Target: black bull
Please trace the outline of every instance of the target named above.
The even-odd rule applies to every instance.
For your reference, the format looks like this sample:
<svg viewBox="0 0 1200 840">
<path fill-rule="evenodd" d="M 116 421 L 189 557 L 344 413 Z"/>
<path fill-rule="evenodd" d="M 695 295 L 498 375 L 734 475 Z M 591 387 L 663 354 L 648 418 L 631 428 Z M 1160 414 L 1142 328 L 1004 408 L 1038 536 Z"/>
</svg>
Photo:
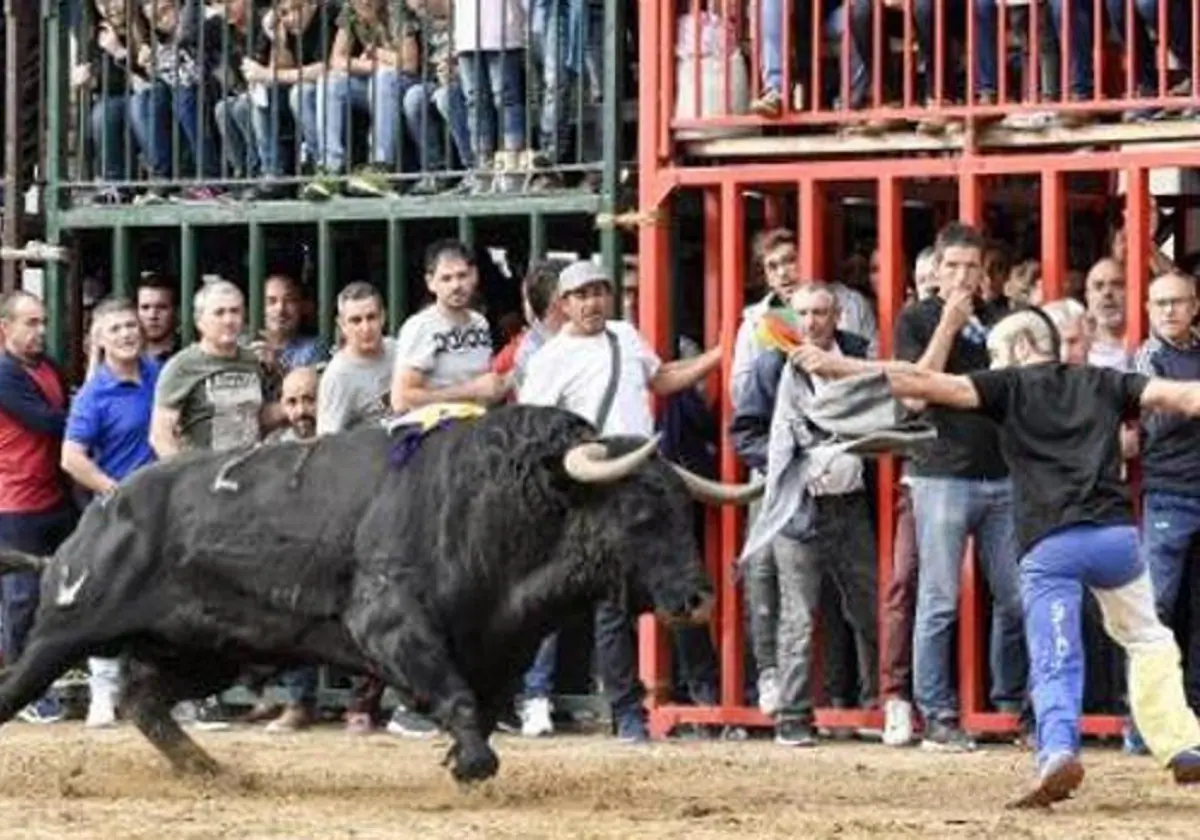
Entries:
<svg viewBox="0 0 1200 840">
<path fill-rule="evenodd" d="M 655 456 L 653 441 L 596 438 L 591 426 L 559 409 L 509 407 L 429 434 L 403 466 L 390 463 L 397 442 L 378 426 L 306 443 L 280 444 L 242 454 L 189 454 L 140 470 L 109 497 L 95 501 L 52 559 L 0 551 L 0 571 L 42 570 L 41 603 L 24 652 L 0 681 L 0 723 L 6 722 L 83 656 L 122 656 L 126 664 L 122 710 L 180 772 L 216 772 L 217 764 L 181 730 L 169 713 L 178 701 L 218 694 L 248 671 L 325 663 L 381 677 L 410 705 L 429 714 L 454 740 L 448 757 L 457 780 L 477 780 L 495 775 L 499 761 L 487 743 L 515 679 L 529 664 L 540 640 L 569 614 L 607 596 L 675 618 L 703 618 L 712 591 L 692 537 L 690 494 L 714 502 L 747 502 L 760 488 L 723 486 L 685 473 Z"/>
</svg>

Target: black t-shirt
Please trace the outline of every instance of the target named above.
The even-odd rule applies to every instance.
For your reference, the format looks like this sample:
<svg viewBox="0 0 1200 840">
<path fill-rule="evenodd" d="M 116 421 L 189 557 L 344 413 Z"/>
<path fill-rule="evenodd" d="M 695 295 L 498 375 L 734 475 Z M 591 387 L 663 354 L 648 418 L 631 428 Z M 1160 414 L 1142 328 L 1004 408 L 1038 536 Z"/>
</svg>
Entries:
<svg viewBox="0 0 1200 840">
<path fill-rule="evenodd" d="M 998 480 L 1009 474 L 1000 451 L 997 430 L 988 417 L 936 407 L 929 407 L 927 417 L 937 428 L 938 438 L 918 450 L 910 461 L 910 473 L 915 476 L 946 477 L 979 480 Z M 897 319 L 894 344 L 896 358 L 914 363 L 921 358 L 931 341 L 945 305 L 940 298 L 933 297 L 907 305 Z M 987 369 L 990 364 L 985 335 L 964 336 L 961 331 L 955 340 L 944 372 L 951 374 L 964 374 Z M 975 307 L 978 320 L 986 329 L 1009 313 L 1008 300 L 1000 299 L 989 303 L 980 303 Z"/>
<path fill-rule="evenodd" d="M 321 5 L 311 18 L 307 26 L 299 36 L 288 34 L 287 45 L 299 67 L 325 62 L 329 56 L 337 30 L 337 24 L 342 5 L 334 0 L 329 0 Z"/>
<path fill-rule="evenodd" d="M 1143 375 L 1084 365 L 1047 364 L 983 371 L 969 375 L 981 402 L 979 411 L 999 423 L 1002 452 L 1012 475 L 1017 536 L 1023 554 L 1051 532 L 1077 523 L 1129 524 L 1135 521 L 1129 491 L 1121 476 L 1120 427 L 1125 420 L 1139 417 L 1141 395 L 1149 379 Z"/>
</svg>

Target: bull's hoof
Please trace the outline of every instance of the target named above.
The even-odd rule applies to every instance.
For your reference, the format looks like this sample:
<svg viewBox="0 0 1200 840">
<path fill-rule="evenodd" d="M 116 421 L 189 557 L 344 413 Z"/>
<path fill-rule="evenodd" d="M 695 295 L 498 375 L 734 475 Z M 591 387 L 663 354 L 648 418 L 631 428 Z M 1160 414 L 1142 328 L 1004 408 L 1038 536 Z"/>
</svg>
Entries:
<svg viewBox="0 0 1200 840">
<path fill-rule="evenodd" d="M 480 750 L 468 752 L 461 749 L 457 751 L 451 771 L 454 779 L 461 784 L 481 782 L 496 775 L 499 767 L 499 759 L 495 752 L 487 745 Z"/>
</svg>

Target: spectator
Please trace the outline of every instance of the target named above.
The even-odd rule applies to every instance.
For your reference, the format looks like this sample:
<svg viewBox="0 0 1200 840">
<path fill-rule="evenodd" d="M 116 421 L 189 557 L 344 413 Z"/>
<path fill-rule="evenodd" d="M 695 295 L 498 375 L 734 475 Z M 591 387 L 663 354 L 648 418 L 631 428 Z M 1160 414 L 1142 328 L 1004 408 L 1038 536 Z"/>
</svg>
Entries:
<svg viewBox="0 0 1200 840">
<path fill-rule="evenodd" d="M 1085 297 L 1088 313 L 1092 320 L 1094 331 L 1092 344 L 1088 359 L 1090 364 L 1102 367 L 1109 367 L 1125 372 L 1131 370 L 1132 359 L 1125 343 L 1126 315 L 1126 284 L 1124 267 L 1114 259 L 1102 258 L 1093 265 L 1086 275 Z"/>
<path fill-rule="evenodd" d="M 1133 0 L 1134 18 L 1132 22 L 1132 60 L 1135 65 L 1134 88 L 1128 95 L 1149 98 L 1158 98 L 1158 57 L 1157 45 L 1165 39 L 1170 53 L 1175 58 L 1185 81 L 1165 91 L 1166 95 L 1190 96 L 1195 50 L 1191 40 L 1193 9 L 1194 3 L 1189 0 Z M 1112 30 L 1124 41 L 1127 33 L 1126 0 L 1104 0 Z M 1160 119 L 1167 114 L 1163 109 L 1134 109 L 1125 114 L 1126 121 L 1137 122 Z M 1166 5 L 1165 29 L 1159 32 L 1159 8 Z M 1195 115 L 1196 110 L 1193 106 L 1185 109 L 1185 116 Z"/>
<path fill-rule="evenodd" d="M 1091 332 L 1090 317 L 1082 304 L 1070 297 L 1048 303 L 1042 306 L 1042 310 L 1053 322 L 1058 332 L 1059 338 L 1061 360 L 1068 364 L 1087 364 L 1091 345 Z"/>
<path fill-rule="evenodd" d="M 525 180 L 518 172 L 526 167 L 526 118 L 524 66 L 526 42 L 526 19 L 522 4 L 516 0 L 499 0 L 485 5 L 473 0 L 454 0 L 453 15 L 458 72 L 466 103 L 469 129 L 476 168 L 483 171 L 473 185 L 474 192 L 515 192 Z M 488 180 L 485 172 L 494 169 L 492 180 Z"/>
<path fill-rule="evenodd" d="M 67 419 L 61 462 L 62 469 L 90 494 L 105 495 L 114 491 L 121 481 L 156 458 L 149 441 L 154 392 L 160 368 L 159 362 L 142 355 L 144 345 L 133 301 L 111 297 L 97 305 L 93 314 L 93 339 L 97 366 L 74 398 Z M 120 675 L 120 660 L 95 657 L 88 659 L 90 701 L 85 726 L 106 727 L 116 723 L 116 704 Z"/>
<path fill-rule="evenodd" d="M 75 513 L 59 471 L 60 447 L 66 416 L 66 391 L 57 369 L 45 355 L 46 313 L 41 300 L 30 292 L 18 291 L 0 296 L 0 337 L 4 345 L 0 358 L 0 545 L 41 556 L 50 556 L 75 527 Z M 39 604 L 40 578 L 37 573 L 15 572 L 4 575 L 0 581 L 3 610 L 2 649 L 5 660 L 12 661 L 20 657 Z M 58 700 L 49 693 L 20 712 L 20 718 L 32 723 L 53 723 L 63 715 Z"/>
<path fill-rule="evenodd" d="M 876 615 L 876 565 L 871 513 L 867 502 L 863 460 L 854 454 L 837 456 L 808 487 L 816 502 L 811 521 L 791 523 L 775 540 L 772 549 L 777 569 L 779 592 L 778 660 L 779 698 L 776 716 L 776 742 L 789 746 L 815 745 L 811 683 L 813 633 L 825 574 L 831 575 L 839 594 L 841 610 L 854 629 L 864 706 L 877 698 L 878 642 Z M 746 386 L 736 406 L 733 429 L 738 453 L 747 465 L 763 473 L 767 466 L 769 433 L 776 408 L 778 383 L 787 361 L 782 351 L 773 350 L 757 356 L 753 378 Z M 836 329 L 839 314 L 835 294 L 824 284 L 809 284 L 795 291 L 791 303 L 800 318 L 806 341 L 841 354 L 865 358 L 868 347 L 864 338 Z M 814 388 L 820 390 L 825 383 L 814 375 Z"/>
<path fill-rule="evenodd" d="M 1142 558 L 1150 573 L 1158 619 L 1165 625 L 1172 626 L 1177 602 L 1189 567 L 1196 570 L 1193 544 L 1200 533 L 1200 497 L 1195 480 L 1200 473 L 1200 421 L 1171 414 L 1145 412 L 1142 417 Z M 1148 305 L 1151 335 L 1137 353 L 1135 366 L 1138 373 L 1163 379 L 1200 381 L 1200 339 L 1193 324 L 1199 310 L 1194 278 L 1175 272 L 1154 280 L 1149 287 Z M 1200 709 L 1200 616 L 1192 609 L 1187 649 L 1188 699 L 1193 709 Z M 1191 574 L 1192 604 L 1200 603 L 1195 596 L 1200 582 Z"/>
<path fill-rule="evenodd" d="M 434 112 L 440 113 L 450 128 L 450 137 L 457 145 L 461 139 L 460 156 L 464 147 L 469 151 L 469 137 L 464 99 L 459 85 L 451 85 L 451 67 L 454 60 L 451 39 L 448 0 L 405 0 L 403 11 L 406 26 L 416 40 L 418 56 L 408 64 L 409 86 L 403 91 L 402 104 L 405 126 L 416 151 L 421 175 L 409 190 L 416 195 L 443 192 L 449 183 L 441 173 L 450 167 L 444 130 Z"/>
<path fill-rule="evenodd" d="M 586 418 L 605 436 L 625 434 L 649 438 L 655 431 L 649 404 L 650 392 L 665 396 L 691 387 L 719 365 L 721 348 L 717 347 L 692 360 L 663 363 L 630 324 L 612 320 L 612 283 L 603 268 L 582 260 L 569 266 L 559 274 L 558 292 L 567 323 L 531 360 L 519 399 L 524 404 L 558 406 Z M 597 607 L 595 633 L 598 665 L 617 725 L 618 738 L 635 743 L 648 738 L 641 710 L 642 688 L 636 677 L 631 618 L 624 606 L 607 601 Z"/>
<path fill-rule="evenodd" d="M 175 288 L 155 273 L 144 273 L 139 281 L 136 297 L 137 313 L 144 341 L 144 353 L 159 362 L 164 362 L 178 350 L 178 336 L 176 330 Z"/>
<path fill-rule="evenodd" d="M 271 45 L 263 26 L 263 16 L 254 9 L 252 0 L 228 0 L 223 10 L 226 26 L 213 31 L 217 43 L 205 45 L 216 53 L 214 74 L 222 95 L 214 107 L 214 118 L 226 161 L 232 177 L 249 180 L 280 177 L 284 174 L 279 166 L 278 135 L 257 136 L 255 130 L 255 99 L 266 91 L 253 88 L 243 71 L 246 61 L 263 67 L 270 62 Z M 259 192 L 246 193 L 246 198 L 258 198 Z M 267 142 L 273 139 L 276 144 L 274 148 Z"/>
<path fill-rule="evenodd" d="M 159 459 L 167 459 L 185 450 L 227 451 L 254 444 L 285 420 L 278 404 L 265 401 L 266 380 L 255 354 L 237 343 L 244 325 L 244 298 L 239 288 L 226 280 L 213 280 L 202 287 L 195 295 L 194 309 L 199 339 L 170 359 L 160 373 L 156 388 L 149 441 Z M 196 723 L 211 729 L 228 727 L 218 697 L 202 702 L 196 710 Z"/>
<path fill-rule="evenodd" d="M 319 338 L 299 335 L 302 302 L 300 292 L 293 278 L 283 274 L 273 274 L 266 279 L 264 291 L 265 307 L 264 329 L 259 340 L 251 344 L 266 372 L 268 380 L 268 400 L 277 395 L 283 377 L 294 368 L 316 366 L 327 359 L 327 351 Z"/>
<path fill-rule="evenodd" d="M 554 260 L 542 260 L 531 266 L 522 286 L 523 300 L 527 325 L 493 360 L 492 371 L 502 376 L 511 374 L 514 387 L 520 389 L 529 361 L 538 350 L 558 332 L 563 322 L 561 304 L 557 295 L 558 275 L 567 263 Z"/>
<path fill-rule="evenodd" d="M 434 304 L 406 320 L 399 333 L 390 403 L 393 412 L 401 413 L 436 402 L 466 401 L 489 405 L 502 401 L 509 389 L 506 379 L 490 371 L 492 340 L 489 326 L 485 318 L 470 307 L 479 283 L 475 260 L 469 248 L 453 239 L 436 242 L 428 249 L 425 262 L 427 286 L 435 299 Z"/>
<path fill-rule="evenodd" d="M 458 80 L 457 59 L 454 50 L 450 12 L 451 0 L 406 0 L 407 6 L 421 20 L 426 66 L 433 69 L 431 76 L 435 82 L 432 89 L 432 100 L 443 122 L 448 126 L 454 149 L 462 168 L 472 170 L 476 165 L 472 148 L 466 102 L 462 87 Z M 461 191 L 471 192 L 477 185 L 472 175 L 460 184 Z"/>
<path fill-rule="evenodd" d="M 974 749 L 974 743 L 960 727 L 952 674 L 953 631 L 957 620 L 960 575 L 967 538 L 972 535 L 994 599 L 990 657 L 992 681 L 991 699 L 998 709 L 1019 714 L 1025 684 L 1025 662 L 1010 479 L 1000 453 L 995 424 L 983 417 L 934 408 L 929 413 L 938 431 L 938 441 L 908 462 L 918 550 L 918 589 L 914 641 L 914 692 L 925 722 L 924 749 L 959 752 Z M 939 233 L 935 244 L 939 295 L 906 307 L 898 318 L 895 343 L 897 357 L 930 371 L 962 373 L 985 369 L 989 366 L 986 342 L 988 327 L 1007 312 L 1007 302 L 986 303 L 979 299 L 983 268 L 983 239 L 972 227 L 952 222 Z"/>
</svg>

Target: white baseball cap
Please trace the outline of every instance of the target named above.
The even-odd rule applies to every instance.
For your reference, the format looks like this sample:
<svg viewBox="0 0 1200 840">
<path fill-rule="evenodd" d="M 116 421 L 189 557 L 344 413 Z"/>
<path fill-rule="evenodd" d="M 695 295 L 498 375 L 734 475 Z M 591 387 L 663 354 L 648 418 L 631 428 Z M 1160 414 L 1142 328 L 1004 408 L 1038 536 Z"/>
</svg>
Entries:
<svg viewBox="0 0 1200 840">
<path fill-rule="evenodd" d="M 558 294 L 563 295 L 577 291 L 583 287 L 597 283 L 604 283 L 612 287 L 612 281 L 607 272 L 604 268 L 590 261 L 580 260 L 569 265 L 560 272 L 558 280 Z"/>
</svg>

